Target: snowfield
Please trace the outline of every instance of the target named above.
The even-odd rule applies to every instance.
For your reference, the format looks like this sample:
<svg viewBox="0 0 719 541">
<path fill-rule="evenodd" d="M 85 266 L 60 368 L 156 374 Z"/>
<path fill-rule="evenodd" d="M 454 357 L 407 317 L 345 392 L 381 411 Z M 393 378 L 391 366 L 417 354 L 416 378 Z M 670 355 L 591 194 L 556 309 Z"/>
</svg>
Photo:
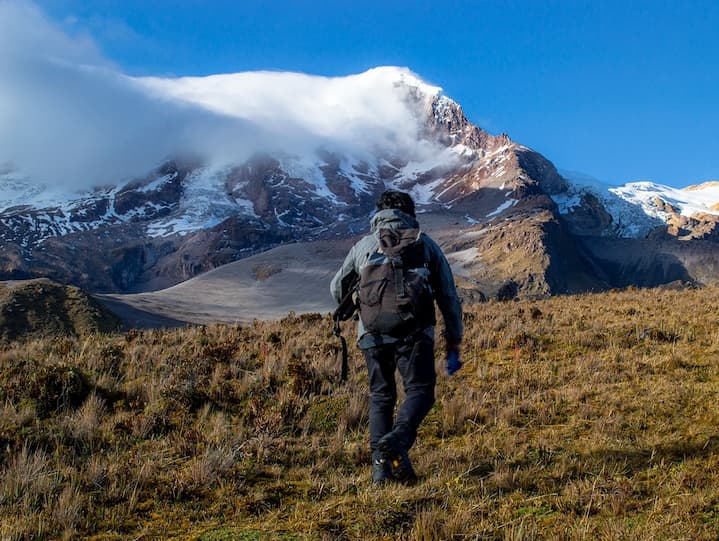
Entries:
<svg viewBox="0 0 719 541">
<path fill-rule="evenodd" d="M 680 189 L 670 187 L 649 182 L 633 182 L 620 187 L 610 189 L 610 191 L 625 200 L 641 206 L 647 214 L 661 218 L 665 217 L 666 213 L 657 207 L 656 203 L 657 197 L 677 209 L 678 213 L 684 216 L 695 216 L 701 213 L 719 215 L 719 184 L 711 182 L 696 186 Z"/>
</svg>

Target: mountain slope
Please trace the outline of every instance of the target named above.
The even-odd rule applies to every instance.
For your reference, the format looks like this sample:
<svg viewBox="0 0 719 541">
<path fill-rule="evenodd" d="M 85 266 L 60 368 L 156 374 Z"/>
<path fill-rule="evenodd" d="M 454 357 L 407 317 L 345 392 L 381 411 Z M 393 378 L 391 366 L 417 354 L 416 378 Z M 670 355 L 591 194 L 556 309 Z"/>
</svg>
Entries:
<svg viewBox="0 0 719 541">
<path fill-rule="evenodd" d="M 716 409 L 719 380 L 719 334 L 716 327 L 719 287 L 696 291 L 625 291 L 466 307 L 464 367 L 452 377 L 437 374 L 437 405 L 430 410 L 412 455 L 420 480 L 414 487 L 392 484 L 379 488 L 371 484 L 367 426 L 367 376 L 362 353 L 350 340 L 348 381 L 340 385 L 339 341 L 331 335 L 331 319 L 315 316 L 286 317 L 281 320 L 82 339 L 47 340 L 15 345 L 0 364 L 0 397 L 2 401 L 0 526 L 5 537 L 19 539 L 199 539 L 203 540 L 336 539 L 366 541 L 393 539 L 630 539 L 640 541 L 663 539 L 716 540 L 719 536 L 719 444 Z"/>
<path fill-rule="evenodd" d="M 187 323 L 242 322 L 247 323 L 257 319 L 280 319 L 292 311 L 299 313 L 315 312 L 326 313 L 334 310 L 334 303 L 329 292 L 329 282 L 341 264 L 352 243 L 348 240 L 341 242 L 319 241 L 284 245 L 221 267 L 169 288 L 160 291 L 123 295 L 111 294 L 99 295 L 98 299 L 123 318 L 129 326 L 139 328 L 161 326 L 181 326 Z M 167 320 L 155 321 L 157 313 Z"/>
<path fill-rule="evenodd" d="M 631 238 L 641 238 L 667 226 L 666 233 L 674 237 L 707 238 L 707 233 L 712 234 L 719 217 L 719 183 L 711 181 L 679 189 L 650 182 L 635 182 L 616 187 L 611 187 L 595 179 L 575 173 L 565 172 L 566 176 L 572 180 L 565 190 L 552 195 L 561 212 L 578 234 L 593 234 Z"/>
<path fill-rule="evenodd" d="M 132 327 L 145 328 L 182 326 L 187 323 L 242 322 L 282 318 L 288 313 L 332 312 L 336 305 L 329 292 L 329 282 L 357 237 L 291 243 L 227 264 L 167 289 L 133 294 L 105 294 L 96 296 Z M 579 248 L 550 211 L 530 212 L 508 220 L 499 219 L 488 225 L 479 225 L 463 211 L 441 209 L 418 214 L 420 226 L 442 246 L 452 267 L 460 296 L 469 304 L 487 296 L 504 296 L 543 297 L 558 291 L 583 291 L 607 287 L 593 276 L 591 266 L 578 254 Z"/>
</svg>

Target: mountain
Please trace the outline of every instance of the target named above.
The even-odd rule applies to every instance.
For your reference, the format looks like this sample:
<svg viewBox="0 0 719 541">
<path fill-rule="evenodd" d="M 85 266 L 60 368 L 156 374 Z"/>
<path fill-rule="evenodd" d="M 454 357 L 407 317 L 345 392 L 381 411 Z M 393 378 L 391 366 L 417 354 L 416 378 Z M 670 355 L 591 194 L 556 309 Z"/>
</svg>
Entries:
<svg viewBox="0 0 719 541">
<path fill-rule="evenodd" d="M 719 267 L 717 225 L 719 221 L 719 190 L 715 181 L 679 189 L 648 182 L 634 182 L 618 187 L 609 187 L 595 180 L 565 173 L 574 180 L 564 192 L 553 195 L 562 219 L 578 242 L 586 256 L 596 265 L 597 275 L 614 287 L 625 287 L 631 285 L 649 287 L 671 282 L 695 283 L 700 285 L 716 283 Z"/>
<path fill-rule="evenodd" d="M 588 176 L 570 172 L 562 172 L 571 181 L 566 190 L 552 196 L 561 213 L 577 226 L 581 227 L 582 216 L 586 216 L 590 209 L 598 204 L 610 215 L 592 225 L 595 233 L 634 238 L 645 237 L 663 226 L 668 226 L 667 235 L 683 238 L 707 238 L 707 224 L 715 224 L 719 215 L 719 182 L 711 181 L 679 189 L 646 181 L 629 183 L 622 186 L 612 187 Z M 579 230 L 580 234 L 587 231 Z"/>
<path fill-rule="evenodd" d="M 221 157 L 188 150 L 176 153 L 144 176 L 93 189 L 62 190 L 36 182 L 10 166 L 0 169 L 0 278 L 11 279 L 45 276 L 103 293 L 140 293 L 167 288 L 210 270 L 280 246 L 309 242 L 329 245 L 365 232 L 377 196 L 388 187 L 410 192 L 417 203 L 421 223 L 446 249 L 466 299 L 502 291 L 527 296 L 602 289 L 628 284 L 653 285 L 678 279 L 703 283 L 715 281 L 716 251 L 712 197 L 719 191 L 713 184 L 680 191 L 641 182 L 614 189 L 560 174 L 548 159 L 503 135 L 492 135 L 469 122 L 458 104 L 405 68 L 384 67 L 346 78 L 323 78 L 281 73 L 230 74 L 202 78 L 132 79 L 133 87 L 155 100 L 212 116 L 207 137 L 213 140 L 226 133 L 228 142 Z M 228 121 L 254 135 L 251 143 L 241 136 L 233 146 L 239 127 L 223 132 Z"/>
</svg>

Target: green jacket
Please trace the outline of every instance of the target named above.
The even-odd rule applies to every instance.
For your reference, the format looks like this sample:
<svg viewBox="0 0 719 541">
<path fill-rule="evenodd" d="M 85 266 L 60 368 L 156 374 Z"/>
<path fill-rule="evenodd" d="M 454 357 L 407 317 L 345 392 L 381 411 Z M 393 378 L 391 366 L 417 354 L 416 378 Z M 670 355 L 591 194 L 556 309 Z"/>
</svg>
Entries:
<svg viewBox="0 0 719 541">
<path fill-rule="evenodd" d="M 462 339 L 463 328 L 461 303 L 457 295 L 451 269 L 441 249 L 430 237 L 422 232 L 421 237 L 425 251 L 425 259 L 430 273 L 428 280 L 433 292 L 434 299 L 440 310 L 446 326 L 445 338 L 448 344 L 459 344 Z M 371 221 L 371 234 L 364 237 L 351 248 L 342 265 L 332 280 L 330 286 L 331 295 L 340 303 L 354 277 L 358 276 L 372 254 L 377 251 L 379 244 L 376 234 L 379 229 L 388 228 L 400 229 L 419 228 L 416 219 L 396 209 L 386 209 L 376 213 Z M 396 337 L 368 333 L 364 330 L 361 319 L 358 323 L 358 335 L 359 345 L 362 349 L 399 341 Z M 434 326 L 424 329 L 428 335 L 434 338 Z"/>
</svg>

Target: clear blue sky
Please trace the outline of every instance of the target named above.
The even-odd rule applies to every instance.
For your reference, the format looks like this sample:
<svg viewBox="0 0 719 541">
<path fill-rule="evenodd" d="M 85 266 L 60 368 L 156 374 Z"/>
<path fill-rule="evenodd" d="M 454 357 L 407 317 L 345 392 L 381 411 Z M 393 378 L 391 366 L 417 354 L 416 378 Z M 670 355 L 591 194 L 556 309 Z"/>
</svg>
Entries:
<svg viewBox="0 0 719 541">
<path fill-rule="evenodd" d="M 552 0 L 334 1 L 116 0 L 41 0 L 36 3 L 70 33 L 88 32 L 111 60 L 126 72 L 137 75 L 201 75 L 251 70 L 284 70 L 331 76 L 357 73 L 379 65 L 407 66 L 460 103 L 471 120 L 492 133 L 506 132 L 517 141 L 540 151 L 561 168 L 584 172 L 613 184 L 648 179 L 675 186 L 719 178 L 719 1 Z"/>
</svg>

